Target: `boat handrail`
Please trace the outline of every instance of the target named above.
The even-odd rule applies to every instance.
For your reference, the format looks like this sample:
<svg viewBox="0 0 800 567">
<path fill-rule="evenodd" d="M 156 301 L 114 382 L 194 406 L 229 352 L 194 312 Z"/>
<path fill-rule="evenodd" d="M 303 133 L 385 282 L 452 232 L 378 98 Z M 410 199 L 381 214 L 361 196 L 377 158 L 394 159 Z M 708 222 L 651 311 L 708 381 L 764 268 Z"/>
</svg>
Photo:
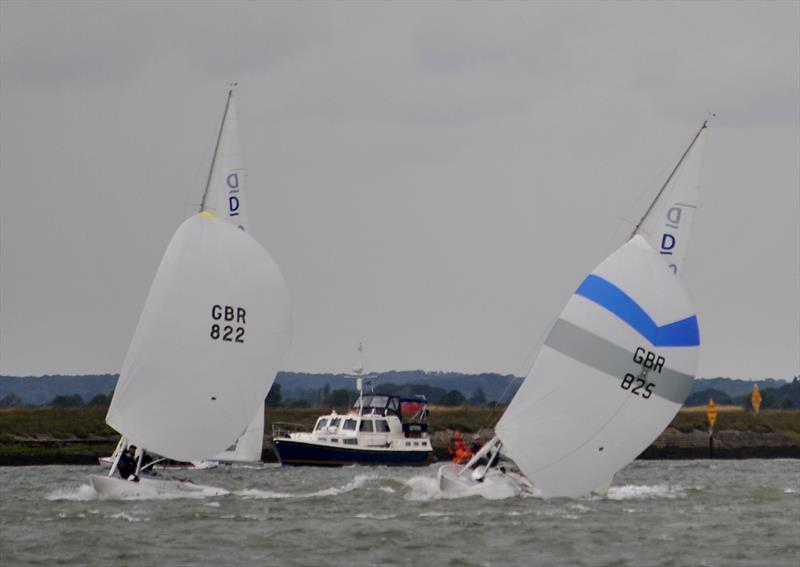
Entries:
<svg viewBox="0 0 800 567">
<path fill-rule="evenodd" d="M 305 425 L 291 422 L 274 422 L 272 425 L 272 438 L 284 437 L 288 437 L 289 433 L 304 432 L 308 432 L 309 428 Z"/>
</svg>

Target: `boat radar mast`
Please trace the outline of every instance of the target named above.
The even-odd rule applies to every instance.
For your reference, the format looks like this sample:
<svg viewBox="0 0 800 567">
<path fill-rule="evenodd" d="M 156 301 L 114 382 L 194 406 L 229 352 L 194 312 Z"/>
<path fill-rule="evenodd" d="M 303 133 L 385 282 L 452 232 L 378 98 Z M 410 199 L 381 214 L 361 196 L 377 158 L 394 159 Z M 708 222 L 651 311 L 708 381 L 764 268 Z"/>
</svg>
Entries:
<svg viewBox="0 0 800 567">
<path fill-rule="evenodd" d="M 365 380 L 367 380 L 369 384 L 372 393 L 373 380 L 377 377 L 373 374 L 364 374 L 363 349 L 363 342 L 359 342 L 359 345 L 357 349 L 359 353 L 359 361 L 356 366 L 353 367 L 352 374 L 348 374 L 347 376 L 356 379 L 356 386 L 358 394 L 358 402 L 359 414 L 361 414 L 363 407 L 364 385 Z"/>
</svg>

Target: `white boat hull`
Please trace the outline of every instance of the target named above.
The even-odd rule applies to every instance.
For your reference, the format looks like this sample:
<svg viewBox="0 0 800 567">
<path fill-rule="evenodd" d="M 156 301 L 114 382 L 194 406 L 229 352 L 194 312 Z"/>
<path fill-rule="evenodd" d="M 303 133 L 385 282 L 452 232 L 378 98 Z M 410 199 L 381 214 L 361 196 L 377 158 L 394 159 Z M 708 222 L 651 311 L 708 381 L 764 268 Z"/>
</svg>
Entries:
<svg viewBox="0 0 800 567">
<path fill-rule="evenodd" d="M 519 496 L 525 494 L 533 494 L 533 487 L 528 480 L 519 474 L 508 471 L 504 472 L 496 468 L 490 469 L 483 477 L 481 481 L 473 479 L 472 470 L 464 471 L 464 466 L 451 463 L 440 467 L 437 475 L 440 489 L 445 497 L 455 497 L 480 496 L 487 499 L 502 499 Z"/>
<path fill-rule="evenodd" d="M 147 469 L 156 470 L 183 470 L 188 469 L 201 470 L 215 468 L 220 465 L 219 461 L 213 460 L 203 460 L 205 461 L 183 462 L 168 461 L 156 463 Z M 98 460 L 99 464 L 105 468 L 110 468 L 114 463 L 114 456 L 108 457 L 99 457 Z"/>
<path fill-rule="evenodd" d="M 162 497 L 182 498 L 222 496 L 230 493 L 228 491 L 217 487 L 196 484 L 190 481 L 180 480 L 165 480 L 142 477 L 138 482 L 120 479 L 121 478 L 96 475 L 89 475 L 90 483 L 97 494 L 102 498 L 119 499 L 128 499 Z"/>
</svg>

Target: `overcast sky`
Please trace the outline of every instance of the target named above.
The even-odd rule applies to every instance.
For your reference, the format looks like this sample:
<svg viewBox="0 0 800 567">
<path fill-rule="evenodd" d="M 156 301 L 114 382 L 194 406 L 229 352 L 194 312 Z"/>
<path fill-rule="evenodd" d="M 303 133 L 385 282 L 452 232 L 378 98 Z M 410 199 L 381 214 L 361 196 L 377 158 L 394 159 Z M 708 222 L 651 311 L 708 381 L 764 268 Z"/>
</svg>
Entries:
<svg viewBox="0 0 800 567">
<path fill-rule="evenodd" d="M 703 343 L 699 376 L 792 378 L 800 368 L 800 2 L 546 3 L 237 3 L 3 2 L 0 11 L 0 372 L 13 375 L 118 372 L 162 253 L 178 225 L 198 209 L 229 82 L 238 81 L 238 112 L 248 179 L 251 232 L 277 258 L 292 295 L 294 337 L 286 370 L 345 371 L 356 361 L 355 345 L 363 338 L 368 368 L 526 373 L 534 347 L 583 277 L 621 243 L 706 116 L 717 112 L 708 135 L 701 198 L 684 273 L 700 322 Z"/>
</svg>

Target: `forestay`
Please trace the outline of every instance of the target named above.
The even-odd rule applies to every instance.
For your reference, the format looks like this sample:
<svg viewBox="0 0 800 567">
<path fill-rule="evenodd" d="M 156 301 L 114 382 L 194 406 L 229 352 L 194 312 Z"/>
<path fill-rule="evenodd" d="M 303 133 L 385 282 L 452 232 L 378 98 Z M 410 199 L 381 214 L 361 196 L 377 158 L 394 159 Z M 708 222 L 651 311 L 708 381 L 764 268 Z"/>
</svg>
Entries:
<svg viewBox="0 0 800 567">
<path fill-rule="evenodd" d="M 666 260 L 671 270 L 676 274 L 682 270 L 693 219 L 698 203 L 702 161 L 705 143 L 707 124 L 704 123 L 672 172 L 653 203 L 634 233 L 644 236 L 648 241 Z"/>
<path fill-rule="evenodd" d="M 262 246 L 243 231 L 206 211 L 186 220 L 173 236 L 159 267 L 126 357 L 107 417 L 107 422 L 131 442 L 163 456 L 182 461 L 206 459 L 228 447 L 244 430 L 262 404 L 289 343 L 289 313 L 287 288 L 279 268 Z"/>
<path fill-rule="evenodd" d="M 684 287 L 658 253 L 640 236 L 635 236 L 594 269 L 573 295 L 548 335 L 529 374 L 495 429 L 507 453 L 543 495 L 575 497 L 606 489 L 616 472 L 634 459 L 664 430 L 690 393 L 699 355 L 699 333 L 694 311 Z"/>
</svg>

